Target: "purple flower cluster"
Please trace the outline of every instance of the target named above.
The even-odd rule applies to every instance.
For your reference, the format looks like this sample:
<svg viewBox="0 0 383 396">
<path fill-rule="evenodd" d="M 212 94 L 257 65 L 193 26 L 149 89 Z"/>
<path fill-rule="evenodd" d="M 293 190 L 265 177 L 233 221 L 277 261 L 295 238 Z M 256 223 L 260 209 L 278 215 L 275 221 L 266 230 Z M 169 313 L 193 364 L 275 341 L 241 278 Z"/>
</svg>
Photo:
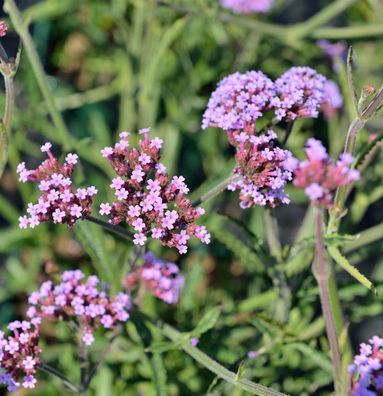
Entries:
<svg viewBox="0 0 383 396">
<path fill-rule="evenodd" d="M 36 383 L 35 374 L 38 366 L 41 362 L 40 358 L 41 350 L 38 345 L 39 339 L 39 329 L 40 319 L 36 318 L 31 321 L 15 321 L 10 323 L 7 328 L 13 333 L 6 338 L 4 333 L 0 331 L 0 384 L 6 385 L 9 392 L 14 392 L 21 386 L 25 388 L 34 388 Z"/>
<path fill-rule="evenodd" d="M 101 204 L 100 214 L 110 216 L 110 223 L 115 224 L 125 222 L 135 230 L 134 244 L 143 246 L 146 242 L 148 234 L 161 241 L 162 245 L 177 248 L 181 254 L 186 253 L 188 240 L 194 235 L 204 243 L 210 243 L 210 235 L 204 226 L 199 226 L 194 223 L 205 211 L 201 208 L 193 208 L 185 196 L 189 191 L 183 176 L 169 177 L 163 164 L 159 162 L 162 140 L 158 138 L 149 139 L 149 129 L 144 129 L 139 132 L 145 136 L 139 142 L 140 149 L 134 148 L 129 148 L 128 132 L 121 132 L 120 141 L 115 144 L 114 148 L 106 147 L 102 150 L 102 154 L 110 163 L 118 176 L 112 180 L 111 188 L 115 189 L 116 201 L 111 204 L 107 203 Z"/>
<path fill-rule="evenodd" d="M 236 144 L 236 166 L 232 174 L 239 176 L 236 180 L 229 184 L 228 189 L 232 191 L 240 190 L 240 206 L 243 208 L 249 208 L 255 205 L 274 207 L 280 204 L 284 204 L 289 203 L 289 198 L 284 192 L 284 188 L 288 181 L 292 180 L 294 170 L 297 164 L 297 160 L 292 155 L 290 151 L 273 146 L 272 141 L 277 137 L 275 133 L 270 130 L 267 135 L 257 136 L 248 135 L 244 132 L 235 136 Z"/>
<path fill-rule="evenodd" d="M 335 162 L 329 156 L 325 148 L 320 141 L 311 137 L 306 143 L 305 150 L 308 159 L 301 162 L 295 171 L 294 185 L 304 190 L 306 194 L 314 203 L 328 207 L 333 206 L 333 199 L 335 190 L 339 187 L 359 179 L 359 173 L 356 169 L 351 169 L 350 166 L 355 159 L 350 154 L 346 153 L 341 154 L 339 160 Z"/>
<path fill-rule="evenodd" d="M 78 159 L 78 155 L 70 153 L 66 155 L 64 165 L 60 163 L 51 152 L 51 143 L 46 143 L 41 147 L 41 151 L 47 153 L 48 157 L 36 170 L 27 170 L 24 161 L 18 165 L 17 170 L 20 182 L 25 182 L 30 181 L 39 183 L 39 188 L 41 194 L 36 204 L 29 203 L 27 211 L 30 216 L 21 216 L 19 219 L 19 228 L 33 228 L 43 222 L 52 221 L 55 223 L 65 223 L 71 226 L 80 219 L 85 217 L 91 213 L 91 207 L 94 195 L 98 192 L 94 185 L 87 188 L 82 188 L 74 189 L 70 178 L 73 172 Z"/>
<path fill-rule="evenodd" d="M 127 275 L 124 281 L 124 286 L 131 291 L 140 285 L 155 296 L 169 304 L 174 304 L 178 302 L 180 293 L 184 285 L 184 277 L 179 273 L 179 269 L 176 264 L 159 259 L 153 253 L 147 253 L 144 257 L 144 264 L 136 269 L 133 273 Z"/>
<path fill-rule="evenodd" d="M 27 312 L 27 316 L 31 318 L 42 318 L 46 317 L 51 319 L 62 318 L 66 320 L 71 319 L 75 319 L 79 323 L 82 340 L 86 345 L 91 345 L 94 340 L 93 331 L 97 328 L 102 327 L 106 329 L 114 328 L 118 322 L 126 322 L 129 317 L 129 311 L 131 307 L 131 303 L 130 298 L 127 294 L 121 293 L 114 297 L 110 297 L 105 290 L 99 290 L 99 280 L 97 276 L 92 275 L 86 280 L 83 272 L 79 270 L 65 271 L 61 276 L 62 282 L 54 286 L 51 281 L 46 281 L 41 285 L 40 290 L 31 294 L 28 301 L 31 306 Z"/>
<path fill-rule="evenodd" d="M 270 10 L 272 6 L 273 0 L 220 0 L 221 5 L 226 8 L 230 9 L 237 13 L 245 14 L 254 13 L 262 13 L 266 12 Z"/>
<path fill-rule="evenodd" d="M 276 96 L 271 100 L 272 104 L 275 109 L 276 118 L 280 120 L 284 119 L 288 121 L 295 120 L 298 118 L 314 118 L 318 116 L 318 110 L 325 99 L 324 94 L 324 90 L 326 78 L 318 73 L 314 69 L 307 67 L 292 67 L 279 78 L 275 82 Z"/>
<path fill-rule="evenodd" d="M 370 339 L 368 344 L 363 342 L 360 346 L 360 354 L 355 356 L 354 361 L 349 367 L 349 372 L 351 376 L 351 389 L 350 396 L 368 396 L 383 395 L 383 338 L 375 336 Z"/>
<path fill-rule="evenodd" d="M 331 105 L 333 109 L 341 107 L 342 101 L 340 93 L 336 86 L 314 70 L 308 67 L 292 67 L 274 82 L 261 71 L 249 71 L 242 74 L 237 72 L 226 77 L 218 84 L 217 88 L 212 94 L 203 116 L 202 125 L 203 130 L 209 127 L 218 127 L 229 133 L 236 133 L 243 132 L 257 134 L 256 121 L 264 115 L 266 111 L 273 109 L 277 120 L 291 121 L 301 118 L 317 117 L 322 104 L 327 111 Z"/>
<path fill-rule="evenodd" d="M 203 116 L 202 128 L 205 129 L 210 126 L 217 127 L 229 132 L 242 131 L 250 133 L 255 133 L 255 122 L 259 118 L 270 108 L 270 101 L 275 96 L 274 83 L 263 73 L 259 71 L 250 71 L 243 74 L 237 72 L 226 77 L 218 84 L 217 88 L 212 94 L 205 112 Z"/>
<path fill-rule="evenodd" d="M 338 86 L 335 82 L 331 80 L 327 80 L 324 87 L 324 101 L 322 102 L 321 109 L 326 117 L 329 118 L 335 115 L 338 109 L 342 108 L 343 102 L 343 97 Z"/>
</svg>

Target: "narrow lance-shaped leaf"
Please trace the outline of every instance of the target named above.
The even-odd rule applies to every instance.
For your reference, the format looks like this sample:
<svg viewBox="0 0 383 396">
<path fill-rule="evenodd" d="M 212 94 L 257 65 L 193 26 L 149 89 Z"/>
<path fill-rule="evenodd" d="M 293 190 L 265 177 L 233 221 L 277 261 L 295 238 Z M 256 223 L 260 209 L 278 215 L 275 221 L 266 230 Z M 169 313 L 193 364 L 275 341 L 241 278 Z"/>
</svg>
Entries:
<svg viewBox="0 0 383 396">
<path fill-rule="evenodd" d="M 359 282 L 375 294 L 376 294 L 376 289 L 370 280 L 367 279 L 364 275 L 360 273 L 358 269 L 351 265 L 345 257 L 341 253 L 337 247 L 331 246 L 328 247 L 328 251 L 332 258 L 344 269 Z"/>
<path fill-rule="evenodd" d="M 215 307 L 206 313 L 197 325 L 195 329 L 191 332 L 192 335 L 197 337 L 206 332 L 212 328 L 213 328 L 217 321 L 221 312 L 219 308 Z"/>
</svg>

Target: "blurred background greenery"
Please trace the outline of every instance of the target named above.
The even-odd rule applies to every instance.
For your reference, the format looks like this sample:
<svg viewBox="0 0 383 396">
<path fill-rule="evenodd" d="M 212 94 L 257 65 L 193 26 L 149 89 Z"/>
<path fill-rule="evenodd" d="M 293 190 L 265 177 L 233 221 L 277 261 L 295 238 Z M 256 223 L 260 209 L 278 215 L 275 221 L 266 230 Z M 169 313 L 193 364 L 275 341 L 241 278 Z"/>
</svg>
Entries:
<svg viewBox="0 0 383 396">
<path fill-rule="evenodd" d="M 221 8 L 216 0 L 60 0 L 28 1 L 18 0 L 23 18 L 27 21 L 57 107 L 63 115 L 68 130 L 59 129 L 51 121 L 26 54 L 23 49 L 20 67 L 15 78 L 16 102 L 8 166 L 0 182 L 0 321 L 2 325 L 24 314 L 27 295 L 47 276 L 47 262 L 53 261 L 62 269 L 79 267 L 88 272 L 98 272 L 106 282 L 125 265 L 133 249 L 131 244 L 113 237 L 88 224 L 69 228 L 44 224 L 33 230 L 18 230 L 18 217 L 38 194 L 32 186 L 18 184 L 14 169 L 22 158 L 31 168 L 41 161 L 40 144 L 48 140 L 53 142 L 57 153 L 65 147 L 78 153 L 83 165 L 76 174 L 76 183 L 95 184 L 100 191 L 97 203 L 112 197 L 109 189 L 111 170 L 98 154 L 101 148 L 112 143 L 120 131 L 151 127 L 154 134 L 164 139 L 163 161 L 171 173 L 184 175 L 195 198 L 229 175 L 233 165 L 233 154 L 222 131 L 211 129 L 201 132 L 201 118 L 211 92 L 223 77 L 235 71 L 261 70 L 274 79 L 292 65 L 308 65 L 337 82 L 346 98 L 343 108 L 331 119 L 301 120 L 295 124 L 288 148 L 301 157 L 303 142 L 311 135 L 322 139 L 334 155 L 340 151 L 353 113 L 347 82 L 344 56 L 328 57 L 318 45 L 319 38 L 354 46 L 354 77 L 359 90 L 366 84 L 380 85 L 383 80 L 383 2 L 379 0 L 346 0 L 328 1 L 276 0 L 271 12 L 265 15 L 239 16 Z M 225 193 L 204 205 L 208 213 L 203 220 L 213 235 L 213 243 L 207 247 L 195 242 L 185 258 L 152 242 L 148 248 L 164 258 L 177 262 L 187 280 L 179 305 L 171 308 L 147 295 L 143 303 L 143 310 L 172 324 L 180 331 L 190 331 L 210 307 L 219 306 L 222 312 L 214 328 L 201 336 L 199 347 L 234 372 L 244 358 L 247 377 L 293 395 L 328 395 L 331 390 L 331 368 L 316 284 L 310 268 L 313 255 L 313 245 L 300 247 L 282 263 L 285 283 L 283 290 L 275 280 L 275 269 L 263 254 L 265 244 L 263 208 L 240 210 L 236 193 Z M 157 373 L 165 395 L 240 395 L 246 393 L 216 378 L 182 351 L 172 350 L 155 354 L 156 359 L 143 351 L 148 342 L 130 322 L 126 335 L 117 341 L 91 387 L 93 395 L 160 395 L 153 373 Z M 338 275 L 340 296 L 353 345 L 383 331 L 382 311 L 383 277 L 382 242 L 383 164 L 378 153 L 353 194 L 349 213 L 342 225 L 342 233 L 355 234 L 375 226 L 369 235 L 374 242 L 360 248 L 357 241 L 344 248 L 350 261 L 374 282 L 380 294 L 376 298 L 342 270 Z M 77 378 L 76 350 L 65 329 L 47 324 L 44 328 L 45 340 L 44 359 L 73 378 Z M 309 205 L 301 193 L 290 187 L 293 204 L 276 210 L 283 245 L 302 239 L 302 234 L 296 235 Z M 50 395 L 64 392 L 55 380 L 43 381 L 29 394 Z M 361 133 L 359 145 L 364 147 L 371 136 L 382 132 L 382 119 L 376 119 Z M 9 54 L 15 56 L 19 37 L 12 30 L 2 41 Z M 286 316 L 276 317 L 276 308 L 282 299 L 287 307 Z M 95 360 L 104 342 L 101 338 L 93 350 Z M 313 235 L 309 214 L 304 236 Z M 261 350 L 257 359 L 247 358 L 247 352 Z"/>
</svg>

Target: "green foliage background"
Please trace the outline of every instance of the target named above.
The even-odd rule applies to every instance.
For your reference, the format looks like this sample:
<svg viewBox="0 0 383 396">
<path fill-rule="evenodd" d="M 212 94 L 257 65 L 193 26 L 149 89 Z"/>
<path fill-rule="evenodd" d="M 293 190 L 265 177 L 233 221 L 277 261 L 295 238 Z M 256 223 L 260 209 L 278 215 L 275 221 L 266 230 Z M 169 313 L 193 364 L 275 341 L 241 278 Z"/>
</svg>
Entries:
<svg viewBox="0 0 383 396">
<path fill-rule="evenodd" d="M 70 131 L 70 139 L 64 130 L 58 130 L 50 120 L 25 51 L 16 78 L 16 103 L 8 167 L 0 183 L 0 321 L 2 325 L 24 314 L 27 293 L 33 291 L 46 276 L 43 263 L 52 260 L 62 269 L 79 268 L 89 273 L 96 272 L 116 289 L 133 250 L 132 243 L 117 239 L 89 224 L 81 223 L 72 228 L 44 224 L 33 230 L 18 230 L 17 220 L 29 201 L 37 197 L 35 186 L 18 184 L 14 169 L 22 159 L 30 168 L 41 160 L 40 144 L 47 140 L 54 142 L 56 153 L 64 148 L 75 150 L 82 159 L 82 166 L 76 174 L 76 183 L 93 184 L 100 190 L 97 203 L 113 198 L 109 189 L 111 170 L 98 153 L 101 148 L 112 143 L 120 131 L 148 127 L 165 141 L 163 161 L 171 173 L 185 176 L 195 198 L 229 175 L 233 165 L 233 156 L 224 133 L 214 129 L 201 132 L 201 118 L 210 94 L 219 80 L 233 71 L 262 70 L 274 79 L 293 65 L 310 65 L 340 85 L 345 99 L 344 108 L 332 119 L 301 120 L 296 123 L 288 147 L 300 158 L 305 139 L 312 136 L 322 139 L 334 156 L 341 150 L 348 126 L 354 116 L 344 60 L 327 58 L 317 44 L 318 39 L 344 39 L 355 51 L 355 80 L 359 91 L 366 84 L 380 85 L 383 80 L 383 4 L 380 0 L 332 1 L 277 0 L 270 15 L 238 16 L 222 9 L 215 0 L 182 0 L 166 1 L 144 0 L 44 0 L 37 2 L 19 2 L 45 69 L 50 89 Z M 245 377 L 292 395 L 327 395 L 331 393 L 331 367 L 316 283 L 311 271 L 313 223 L 312 213 L 303 194 L 290 187 L 293 205 L 276 210 L 282 244 L 282 259 L 276 267 L 267 249 L 263 208 L 241 211 L 236 193 L 225 193 L 203 205 L 208 212 L 203 220 L 213 235 L 213 243 L 207 247 L 194 242 L 187 256 L 181 257 L 151 241 L 149 248 L 162 257 L 177 262 L 187 279 L 179 305 L 171 308 L 147 294 L 141 307 L 145 313 L 168 322 L 182 332 L 192 331 L 205 313 L 215 307 L 220 307 L 220 316 L 200 336 L 199 348 L 236 373 L 241 360 L 245 360 Z M 136 321 L 130 321 L 123 336 L 118 339 L 92 384 L 92 394 L 99 396 L 116 395 L 245 395 L 243 391 L 217 378 L 174 344 L 165 344 L 160 332 L 153 327 L 137 328 Z M 349 203 L 349 211 L 342 225 L 342 233 L 361 234 L 361 238 L 346 244 L 343 250 L 350 262 L 373 281 L 378 291 L 377 297 L 336 266 L 341 302 L 354 346 L 375 334 L 382 335 L 383 262 L 381 258 L 383 230 L 382 216 L 383 166 L 379 152 L 357 185 Z M 75 380 L 79 376 L 75 346 L 66 327 L 48 324 L 42 329 L 45 336 L 43 358 Z M 40 395 L 64 394 L 59 383 L 40 374 L 39 387 L 29 394 Z M 376 118 L 361 132 L 358 143 L 359 150 L 366 146 L 370 135 L 382 133 L 382 118 Z M 5 47 L 15 54 L 18 37 L 13 33 L 3 40 Z M 91 356 L 96 360 L 106 340 L 100 335 Z M 247 351 L 262 349 L 257 359 L 247 359 Z M 333 18 L 328 13 L 335 4 L 342 8 Z M 281 272 L 284 282 L 277 279 Z M 334 61 L 339 73 L 334 73 Z"/>
</svg>

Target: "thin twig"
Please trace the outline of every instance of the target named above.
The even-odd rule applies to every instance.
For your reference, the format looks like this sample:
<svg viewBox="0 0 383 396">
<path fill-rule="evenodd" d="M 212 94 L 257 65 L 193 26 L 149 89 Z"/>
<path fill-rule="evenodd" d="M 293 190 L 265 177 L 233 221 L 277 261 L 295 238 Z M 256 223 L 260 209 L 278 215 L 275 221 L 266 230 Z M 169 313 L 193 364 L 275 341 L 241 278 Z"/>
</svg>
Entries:
<svg viewBox="0 0 383 396">
<path fill-rule="evenodd" d="M 127 239 L 132 240 L 133 236 L 133 234 L 124 228 L 120 226 L 116 225 L 114 225 L 103 220 L 97 218 L 90 215 L 88 215 L 85 219 L 91 222 L 100 226 L 106 230 L 114 234 L 124 238 Z"/>
<path fill-rule="evenodd" d="M 240 175 L 231 175 L 226 179 L 221 182 L 199 198 L 192 202 L 191 206 L 195 207 L 208 200 L 214 197 L 225 190 L 230 183 L 233 183 L 238 181 L 242 178 L 241 177 Z"/>
<path fill-rule="evenodd" d="M 58 371 L 50 366 L 46 364 L 42 363 L 37 367 L 39 370 L 56 377 L 59 378 L 68 389 L 77 394 L 80 390 L 80 386 L 76 385 L 70 380 Z"/>
</svg>

